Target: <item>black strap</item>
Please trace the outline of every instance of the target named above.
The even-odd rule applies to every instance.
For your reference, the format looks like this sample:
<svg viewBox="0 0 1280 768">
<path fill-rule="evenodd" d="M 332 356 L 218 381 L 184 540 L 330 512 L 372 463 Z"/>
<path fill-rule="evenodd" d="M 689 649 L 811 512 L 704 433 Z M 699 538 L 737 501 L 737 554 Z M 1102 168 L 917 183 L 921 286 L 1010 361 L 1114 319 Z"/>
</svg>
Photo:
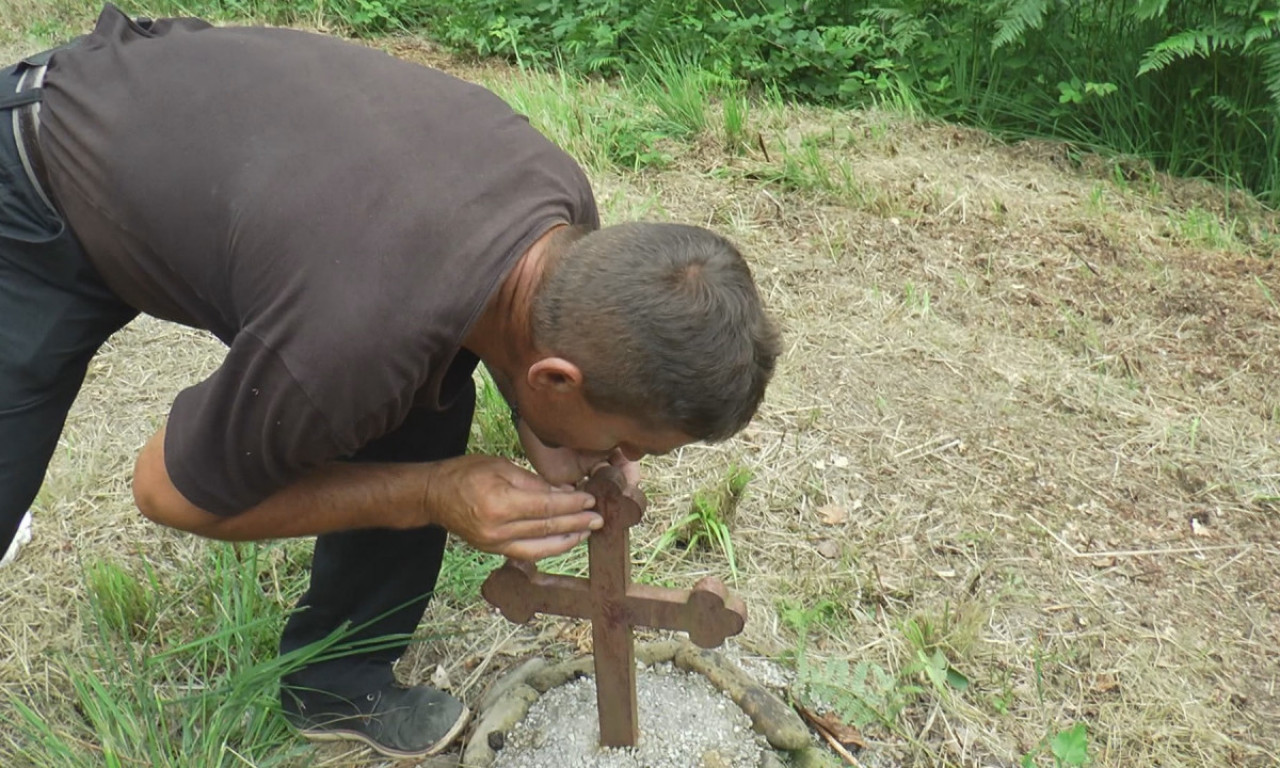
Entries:
<svg viewBox="0 0 1280 768">
<path fill-rule="evenodd" d="M 15 93 L 5 94 L 0 97 L 0 110 L 10 109 L 20 107 L 39 102 L 41 100 L 43 89 L 38 87 Z"/>
</svg>

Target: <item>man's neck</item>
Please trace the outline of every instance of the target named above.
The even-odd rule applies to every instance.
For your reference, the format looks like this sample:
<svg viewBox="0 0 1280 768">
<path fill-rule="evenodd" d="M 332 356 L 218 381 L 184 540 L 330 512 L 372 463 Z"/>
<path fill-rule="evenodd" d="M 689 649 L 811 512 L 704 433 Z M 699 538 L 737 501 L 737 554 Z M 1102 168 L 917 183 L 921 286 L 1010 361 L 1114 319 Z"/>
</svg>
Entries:
<svg viewBox="0 0 1280 768">
<path fill-rule="evenodd" d="M 534 295 L 543 273 L 549 241 L 564 225 L 559 225 L 546 232 L 525 252 L 506 276 L 465 339 L 464 346 L 476 354 L 493 374 L 509 382 L 530 364 L 535 353 L 532 334 L 532 311 Z"/>
</svg>

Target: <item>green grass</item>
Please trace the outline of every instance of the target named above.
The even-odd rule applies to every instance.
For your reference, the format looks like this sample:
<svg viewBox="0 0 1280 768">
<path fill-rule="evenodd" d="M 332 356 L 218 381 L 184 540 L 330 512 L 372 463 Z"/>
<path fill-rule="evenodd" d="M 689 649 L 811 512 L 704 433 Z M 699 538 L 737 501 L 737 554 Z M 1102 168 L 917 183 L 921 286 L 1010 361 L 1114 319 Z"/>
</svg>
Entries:
<svg viewBox="0 0 1280 768">
<path fill-rule="evenodd" d="M 825 155 L 813 141 L 805 141 L 795 148 L 784 146 L 774 152 L 779 156 L 772 164 L 751 173 L 756 178 L 776 185 L 784 191 L 797 192 L 827 199 L 836 202 L 844 202 L 860 205 L 873 197 L 873 193 L 863 187 L 855 178 L 852 167 L 845 159 Z"/>
<path fill-rule="evenodd" d="M 512 420 L 510 409 L 487 370 L 480 366 L 473 377 L 476 389 L 476 405 L 467 452 L 492 455 L 515 459 L 523 455 L 518 434 Z"/>
<path fill-rule="evenodd" d="M 1242 246 L 1235 234 L 1235 219 L 1224 220 L 1216 214 L 1198 207 L 1194 207 L 1186 211 L 1170 215 L 1170 223 L 1175 234 L 1182 241 L 1193 246 L 1215 250 L 1238 251 Z"/>
<path fill-rule="evenodd" d="M 753 475 L 747 468 L 731 464 L 727 469 L 723 479 L 715 486 L 694 492 L 689 512 L 671 524 L 654 545 L 649 561 L 675 544 L 686 552 L 701 549 L 714 550 L 725 559 L 734 580 L 738 579 L 737 561 L 731 531 L 733 516 Z"/>
<path fill-rule="evenodd" d="M 62 693 L 45 697 L 7 694 L 8 703 L 19 715 L 2 737 L 35 768 L 66 768 L 145 765 L 161 768 L 278 766 L 308 749 L 289 729 L 278 711 L 278 680 L 282 676 L 311 662 L 376 647 L 383 641 L 355 644 L 343 640 L 351 631 L 345 627 L 311 646 L 280 656 L 275 648 L 288 610 L 283 606 L 303 588 L 301 573 L 292 574 L 290 584 L 277 585 L 279 566 L 294 557 L 281 551 L 297 544 L 237 545 L 210 545 L 204 562 L 190 571 L 190 579 L 169 587 L 153 575 L 144 582 L 108 561 L 86 568 L 91 645 L 67 656 L 63 665 L 68 683 Z"/>
<path fill-rule="evenodd" d="M 721 94 L 722 138 L 726 151 L 732 154 L 742 154 L 750 148 L 752 141 L 751 103 L 742 87 L 730 85 Z"/>
<path fill-rule="evenodd" d="M 673 138 L 689 138 L 703 133 L 710 124 L 709 107 L 716 80 L 698 57 L 680 56 L 664 49 L 647 56 L 641 75 L 632 90 L 638 93 L 641 99 L 654 106 L 662 117 L 665 132 Z"/>
<path fill-rule="evenodd" d="M 85 576 L 91 604 L 95 607 L 99 624 L 107 631 L 118 636 L 128 638 L 139 638 L 149 632 L 156 619 L 156 608 L 153 598 L 155 585 L 154 576 L 147 585 L 115 562 L 101 561 L 88 566 Z"/>
<path fill-rule="evenodd" d="M 934 6 L 914 0 L 889 0 L 867 7 L 835 0 L 761 0 L 647 3 L 640 0 L 451 0 L 431 3 L 421 0 L 121 0 L 126 12 L 150 15 L 196 15 L 219 21 L 252 21 L 283 25 L 317 25 L 337 32 L 368 36 L 401 31 L 420 32 L 483 55 L 499 54 L 526 66 L 555 66 L 579 74 L 620 76 L 652 93 L 667 125 L 656 127 L 628 112 L 601 113 L 594 128 L 617 132 L 618 163 L 632 168 L 664 164 L 654 139 L 671 131 L 703 131 L 708 124 L 702 96 L 726 80 L 746 81 L 757 91 L 772 89 L 788 98 L 848 106 L 882 106 L 904 113 L 967 122 L 1008 135 L 1048 137 L 1071 142 L 1079 148 L 1140 157 L 1176 174 L 1212 177 L 1227 186 L 1249 188 L 1273 204 L 1280 200 L 1280 70 L 1271 65 L 1280 50 L 1280 34 L 1269 6 L 1232 0 L 1177 4 L 1107 1 L 1083 4 L 1057 0 L 970 0 Z M 17 0 L 12 22 L 40 38 L 63 39 L 82 30 L 99 6 L 86 0 Z"/>
<path fill-rule="evenodd" d="M 587 168 L 598 172 L 622 170 L 631 171 L 666 167 L 672 160 L 670 141 L 686 129 L 665 117 L 639 94 L 581 82 L 564 71 L 552 72 L 526 69 L 513 76 L 490 81 L 487 85 L 502 97 L 518 112 L 528 117 L 531 123 Z M 674 101 L 669 108 L 678 109 Z"/>
</svg>

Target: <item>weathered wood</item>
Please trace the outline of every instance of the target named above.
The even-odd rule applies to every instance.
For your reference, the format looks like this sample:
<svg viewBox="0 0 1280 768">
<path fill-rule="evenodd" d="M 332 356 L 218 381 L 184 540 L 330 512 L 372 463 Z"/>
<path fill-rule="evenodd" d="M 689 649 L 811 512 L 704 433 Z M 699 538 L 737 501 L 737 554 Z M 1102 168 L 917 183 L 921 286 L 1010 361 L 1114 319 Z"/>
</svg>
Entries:
<svg viewBox="0 0 1280 768">
<path fill-rule="evenodd" d="M 689 632 L 691 640 L 703 648 L 715 647 L 744 628 L 746 607 L 715 578 L 703 578 L 690 590 L 674 590 L 630 583 L 629 528 L 639 522 L 647 501 L 639 489 L 626 487 L 624 476 L 614 467 L 604 467 L 593 474 L 584 488 L 597 498 L 596 509 L 604 519 L 604 526 L 589 538 L 589 580 L 540 573 L 532 563 L 509 561 L 490 575 L 482 587 L 483 596 L 513 622 L 527 623 L 537 612 L 592 620 L 601 746 L 635 746 L 638 736 L 633 626 L 644 626 Z"/>
<path fill-rule="evenodd" d="M 588 538 L 590 603 L 596 608 L 592 624 L 601 746 L 634 746 L 638 739 L 638 713 L 633 636 L 626 603 L 631 568 L 629 531 L 641 518 L 647 499 L 635 488 L 630 496 L 625 491 L 625 479 L 616 469 L 613 475 L 598 473 L 590 477 L 585 489 L 597 498 L 596 506 L 606 517 L 606 524 Z"/>
</svg>

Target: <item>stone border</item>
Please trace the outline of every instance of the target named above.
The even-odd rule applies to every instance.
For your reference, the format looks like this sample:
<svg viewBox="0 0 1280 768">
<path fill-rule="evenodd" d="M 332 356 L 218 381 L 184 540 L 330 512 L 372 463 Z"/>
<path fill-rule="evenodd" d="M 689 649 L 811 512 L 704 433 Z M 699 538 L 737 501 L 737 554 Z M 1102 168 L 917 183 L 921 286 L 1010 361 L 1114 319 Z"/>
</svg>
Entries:
<svg viewBox="0 0 1280 768">
<path fill-rule="evenodd" d="M 702 675 L 741 708 L 751 720 L 754 730 L 763 735 L 772 748 L 801 756 L 814 749 L 808 728 L 796 712 L 774 693 L 753 680 L 719 652 L 697 648 L 684 639 L 638 645 L 635 651 L 636 660 L 647 666 L 670 662 L 682 670 Z M 530 707 L 540 695 L 552 688 L 593 673 L 594 661 L 591 655 L 552 665 L 540 658 L 533 658 L 521 664 L 501 678 L 486 692 L 477 705 L 477 724 L 462 754 L 461 768 L 490 768 L 509 731 L 525 718 Z M 766 749 L 760 768 L 778 768 L 784 764 L 777 754 Z"/>
</svg>

